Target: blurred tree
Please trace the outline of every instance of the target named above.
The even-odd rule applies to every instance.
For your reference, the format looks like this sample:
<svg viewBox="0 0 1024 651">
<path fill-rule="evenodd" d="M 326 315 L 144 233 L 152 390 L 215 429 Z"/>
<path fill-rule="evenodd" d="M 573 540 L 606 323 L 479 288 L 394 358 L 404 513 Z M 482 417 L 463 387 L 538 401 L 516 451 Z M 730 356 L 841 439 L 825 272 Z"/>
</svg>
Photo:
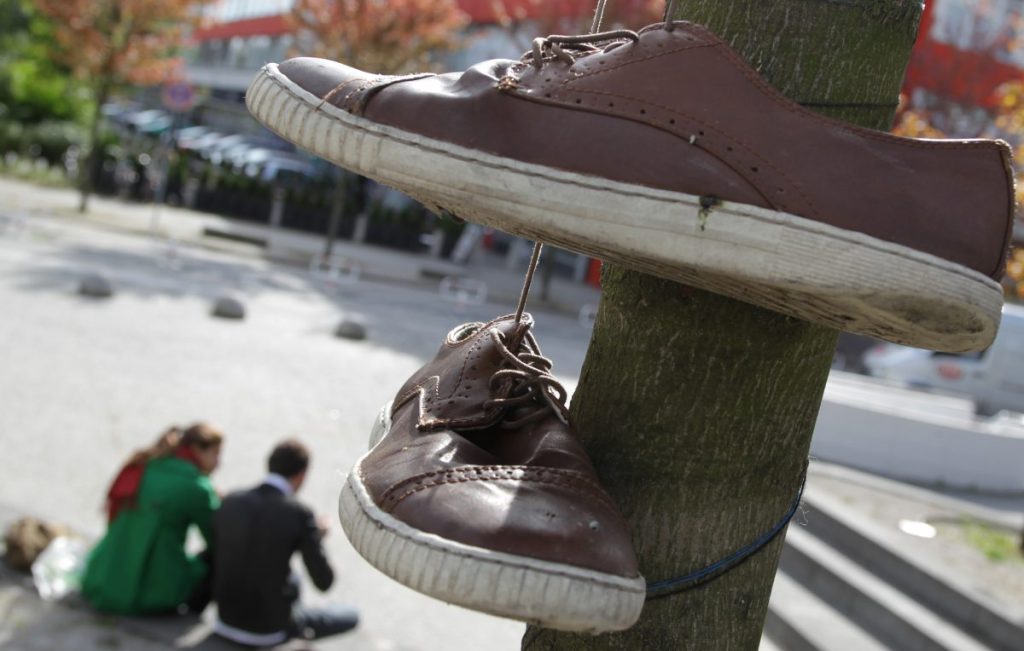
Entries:
<svg viewBox="0 0 1024 651">
<path fill-rule="evenodd" d="M 949 123 L 943 119 L 949 107 L 947 103 L 932 104 L 925 108 L 909 107 L 906 96 L 901 96 L 900 107 L 892 132 L 897 135 L 916 138 L 982 137 L 991 138 L 1001 138 L 1009 142 L 1014 151 L 1016 203 L 1019 209 L 1024 203 L 1024 172 L 1021 168 L 1021 163 L 1024 159 L 1024 81 L 1014 80 L 1003 83 L 994 90 L 995 106 L 988 119 L 967 133 L 961 132 L 950 134 L 935 125 Z M 1005 282 L 1011 296 L 1024 301 L 1024 248 L 1013 247 L 1007 266 Z"/>
<path fill-rule="evenodd" d="M 944 0 L 927 7 L 922 31 L 927 36 L 918 42 L 913 52 L 907 74 L 906 93 L 902 96 L 893 132 L 902 136 L 922 138 L 1002 138 L 1014 148 L 1017 205 L 1024 204 L 1024 84 L 1024 8 L 1018 3 L 965 0 Z M 1010 295 L 1024 300 L 1024 249 L 1014 249 L 1007 267 L 1006 285 Z"/>
<path fill-rule="evenodd" d="M 25 124 L 32 124 L 47 120 L 76 120 L 84 118 L 81 89 L 72 79 L 68 69 L 51 58 L 49 54 L 55 41 L 51 24 L 43 18 L 30 0 L 0 0 L 0 119 Z"/>
<path fill-rule="evenodd" d="M 384 74 L 392 74 L 419 71 L 429 68 L 439 54 L 459 47 L 461 30 L 468 24 L 469 17 L 460 10 L 456 0 L 296 0 L 289 18 L 296 32 L 297 46 L 294 53 L 339 61 L 362 69 Z"/>
<path fill-rule="evenodd" d="M 1024 33 L 1024 19 L 1019 3 L 970 0 L 944 0 L 940 3 L 929 3 L 922 28 L 922 37 L 913 50 L 907 74 L 906 87 L 914 90 L 907 97 L 907 108 L 928 110 L 931 115 L 929 123 L 954 137 L 975 137 L 987 129 L 1000 109 L 999 86 L 1005 82 L 1022 76 Z"/>
<path fill-rule="evenodd" d="M 167 82 L 179 76 L 181 61 L 176 57 L 188 32 L 201 20 L 202 8 L 214 0 L 34 0 L 38 9 L 52 20 L 54 43 L 51 53 L 56 59 L 69 67 L 92 91 L 92 113 L 87 144 L 89 153 L 81 185 L 80 211 L 84 212 L 99 170 L 100 157 L 96 145 L 101 115 L 99 109 L 108 99 L 112 90 L 123 84 L 151 85 Z"/>
</svg>

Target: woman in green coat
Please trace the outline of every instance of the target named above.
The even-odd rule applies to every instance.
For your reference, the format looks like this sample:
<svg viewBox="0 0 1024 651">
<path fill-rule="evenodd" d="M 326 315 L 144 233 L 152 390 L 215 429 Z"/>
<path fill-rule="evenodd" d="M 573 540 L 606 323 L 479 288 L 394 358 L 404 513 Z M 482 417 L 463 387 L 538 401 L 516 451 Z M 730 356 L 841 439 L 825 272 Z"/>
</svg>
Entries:
<svg viewBox="0 0 1024 651">
<path fill-rule="evenodd" d="M 205 605 L 204 594 L 210 569 L 205 559 L 207 554 L 192 556 L 185 553 L 186 534 L 191 525 L 196 525 L 207 545 L 211 544 L 210 525 L 213 512 L 219 507 L 219 499 L 207 476 L 218 466 L 223 435 L 207 424 L 196 424 L 180 433 L 175 428 L 165 434 L 153 447 L 134 454 L 114 481 L 108 494 L 109 530 L 89 555 L 82 583 L 82 594 L 97 610 L 125 614 L 174 612 L 186 607 L 200 608 Z"/>
</svg>

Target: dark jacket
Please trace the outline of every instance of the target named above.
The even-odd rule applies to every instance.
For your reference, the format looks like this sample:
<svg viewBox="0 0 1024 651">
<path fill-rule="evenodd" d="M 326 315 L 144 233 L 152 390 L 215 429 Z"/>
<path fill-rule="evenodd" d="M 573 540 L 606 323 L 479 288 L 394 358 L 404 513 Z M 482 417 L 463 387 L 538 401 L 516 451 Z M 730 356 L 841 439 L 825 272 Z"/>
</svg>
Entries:
<svg viewBox="0 0 1024 651">
<path fill-rule="evenodd" d="M 228 495 L 214 517 L 213 527 L 214 545 L 214 562 L 213 599 L 217 602 L 219 619 L 229 626 L 255 633 L 271 633 L 288 629 L 291 619 L 291 609 L 298 596 L 298 585 L 291 576 L 290 559 L 294 552 L 299 551 L 313 583 L 319 590 L 327 590 L 333 582 L 334 576 L 321 544 L 321 534 L 313 514 L 308 508 L 271 485 L 263 484 L 253 489 Z"/>
<path fill-rule="evenodd" d="M 176 457 L 154 459 L 146 465 L 134 506 L 121 511 L 110 525 L 106 534 L 90 554 L 82 581 L 82 594 L 97 609 L 113 613 L 134 614 L 173 611 L 188 599 L 207 573 L 207 565 L 201 558 L 185 554 L 186 533 L 191 525 L 196 525 L 206 541 L 210 542 L 210 522 L 219 500 L 207 477 L 192 463 Z"/>
</svg>

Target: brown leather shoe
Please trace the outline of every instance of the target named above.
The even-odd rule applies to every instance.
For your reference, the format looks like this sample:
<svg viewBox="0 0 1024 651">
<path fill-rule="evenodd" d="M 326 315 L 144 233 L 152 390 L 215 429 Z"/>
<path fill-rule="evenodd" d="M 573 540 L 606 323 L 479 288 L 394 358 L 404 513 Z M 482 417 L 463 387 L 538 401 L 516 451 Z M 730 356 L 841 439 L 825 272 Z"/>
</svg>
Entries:
<svg viewBox="0 0 1024 651">
<path fill-rule="evenodd" d="M 510 315 L 490 322 L 461 325 L 449 333 L 436 358 L 417 372 L 382 411 L 371 436 L 371 450 L 357 462 L 341 493 L 339 512 L 343 528 L 356 550 L 381 571 L 413 589 L 454 604 L 562 630 L 597 632 L 625 629 L 637 621 L 645 599 L 645 583 L 639 573 L 627 525 L 609 496 L 599 486 L 595 471 L 567 421 L 564 389 L 556 382 L 530 331 L 533 319 L 526 314 L 518 327 Z"/>
<path fill-rule="evenodd" d="M 342 166 L 394 186 L 435 209 L 446 209 L 460 217 L 551 243 L 833 327 L 918 346 L 953 351 L 980 349 L 990 344 L 998 326 L 1002 296 L 999 284 L 1013 219 L 1014 200 L 1009 148 L 1003 142 L 983 140 L 931 141 L 901 138 L 835 121 L 809 111 L 780 95 L 720 39 L 701 26 L 677 22 L 592 36 L 539 38 L 521 61 L 488 61 L 461 73 L 381 77 L 322 59 L 300 58 L 264 67 L 249 89 L 246 101 L 255 118 L 282 136 Z"/>
</svg>

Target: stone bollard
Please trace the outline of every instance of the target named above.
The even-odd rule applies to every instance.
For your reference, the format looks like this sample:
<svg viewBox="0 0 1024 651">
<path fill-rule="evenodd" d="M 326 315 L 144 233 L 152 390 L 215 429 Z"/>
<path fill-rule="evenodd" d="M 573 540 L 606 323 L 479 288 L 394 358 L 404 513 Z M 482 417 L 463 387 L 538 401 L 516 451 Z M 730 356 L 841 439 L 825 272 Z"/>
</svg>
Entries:
<svg viewBox="0 0 1024 651">
<path fill-rule="evenodd" d="M 114 292 L 112 285 L 103 275 L 92 273 L 83 277 L 80 282 L 78 288 L 78 293 L 83 296 L 94 298 L 108 298 L 112 296 Z"/>
<path fill-rule="evenodd" d="M 246 311 L 243 303 L 236 298 L 229 296 L 222 296 L 217 299 L 211 312 L 212 316 L 225 319 L 240 320 L 245 318 Z"/>
<path fill-rule="evenodd" d="M 367 335 L 365 326 L 362 323 L 346 318 L 338 325 L 335 331 L 335 337 L 355 340 L 365 340 Z"/>
</svg>

